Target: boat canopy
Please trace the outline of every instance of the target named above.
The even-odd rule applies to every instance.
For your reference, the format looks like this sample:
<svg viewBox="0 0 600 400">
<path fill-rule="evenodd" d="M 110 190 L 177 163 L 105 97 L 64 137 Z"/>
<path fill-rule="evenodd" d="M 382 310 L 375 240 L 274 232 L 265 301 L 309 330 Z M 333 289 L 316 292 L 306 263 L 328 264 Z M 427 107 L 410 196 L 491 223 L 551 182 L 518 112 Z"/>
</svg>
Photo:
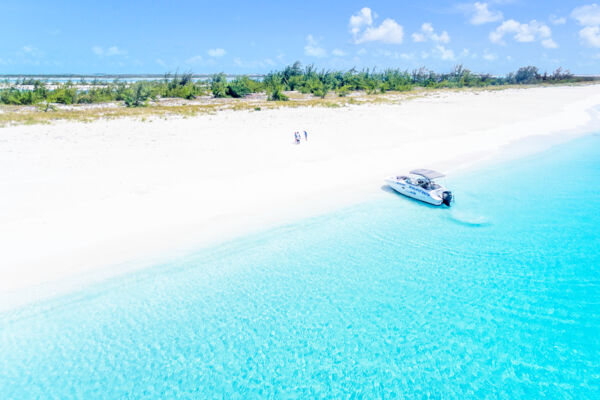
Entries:
<svg viewBox="0 0 600 400">
<path fill-rule="evenodd" d="M 410 171 L 411 174 L 422 176 L 430 180 L 443 177 L 445 176 L 444 174 L 433 170 L 427 169 L 418 169 Z"/>
</svg>

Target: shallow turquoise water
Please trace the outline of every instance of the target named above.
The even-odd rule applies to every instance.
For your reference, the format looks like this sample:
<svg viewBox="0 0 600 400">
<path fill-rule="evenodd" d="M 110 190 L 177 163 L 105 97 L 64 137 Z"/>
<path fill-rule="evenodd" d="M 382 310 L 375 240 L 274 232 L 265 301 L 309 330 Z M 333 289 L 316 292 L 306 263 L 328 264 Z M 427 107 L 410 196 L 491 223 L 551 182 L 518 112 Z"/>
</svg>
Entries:
<svg viewBox="0 0 600 400">
<path fill-rule="evenodd" d="M 203 250 L 192 256 L 112 280 L 66 297 L 0 314 L 0 396 L 4 399 L 57 398 L 343 398 L 600 398 L 600 136 L 589 136 L 525 159 L 449 179 L 458 199 L 452 209 L 430 207 L 388 192 L 376 201 Z"/>
</svg>

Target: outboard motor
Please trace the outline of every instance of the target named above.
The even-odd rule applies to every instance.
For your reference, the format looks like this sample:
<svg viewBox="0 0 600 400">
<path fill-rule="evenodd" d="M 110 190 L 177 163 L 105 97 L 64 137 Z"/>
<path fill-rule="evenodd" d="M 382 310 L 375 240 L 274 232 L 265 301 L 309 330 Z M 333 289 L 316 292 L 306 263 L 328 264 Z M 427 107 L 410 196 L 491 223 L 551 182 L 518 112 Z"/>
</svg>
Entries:
<svg viewBox="0 0 600 400">
<path fill-rule="evenodd" d="M 442 202 L 449 207 L 453 198 L 453 196 L 451 192 L 449 191 L 444 191 L 442 194 Z"/>
</svg>

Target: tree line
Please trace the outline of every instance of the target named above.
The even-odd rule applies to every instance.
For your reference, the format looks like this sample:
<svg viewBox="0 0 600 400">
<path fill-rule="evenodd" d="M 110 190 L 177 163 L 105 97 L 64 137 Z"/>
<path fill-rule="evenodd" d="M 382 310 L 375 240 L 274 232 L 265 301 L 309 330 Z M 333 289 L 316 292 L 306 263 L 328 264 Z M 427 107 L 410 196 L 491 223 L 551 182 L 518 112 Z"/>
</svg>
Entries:
<svg viewBox="0 0 600 400">
<path fill-rule="evenodd" d="M 388 69 L 381 71 L 369 69 L 340 71 L 318 70 L 312 65 L 302 66 L 299 61 L 281 70 L 269 72 L 261 79 L 252 79 L 247 76 L 241 76 L 229 81 L 224 73 L 214 74 L 207 80 L 194 80 L 192 73 L 176 74 L 165 74 L 163 79 L 141 81 L 130 83 L 117 80 L 110 82 L 98 80 L 60 83 L 51 85 L 43 81 L 29 78 L 11 83 L 5 80 L 4 88 L 0 89 L 0 104 L 21 105 L 30 105 L 42 103 L 77 104 L 102 103 L 121 100 L 125 106 L 132 107 L 144 106 L 151 100 L 162 98 L 175 98 L 192 99 L 202 96 L 242 98 L 252 93 L 266 93 L 269 101 L 288 101 L 285 92 L 295 91 L 323 98 L 330 93 L 343 97 L 354 91 L 363 91 L 369 94 L 384 93 L 390 91 L 410 91 L 416 87 L 429 88 L 453 88 L 494 86 L 507 85 L 568 83 L 594 80 L 590 77 L 576 77 L 567 70 L 559 68 L 552 73 L 541 73 L 536 66 L 526 66 L 504 76 L 495 76 L 488 74 L 476 74 L 461 65 L 456 66 L 450 73 L 440 73 L 424 68 L 414 70 Z"/>
</svg>

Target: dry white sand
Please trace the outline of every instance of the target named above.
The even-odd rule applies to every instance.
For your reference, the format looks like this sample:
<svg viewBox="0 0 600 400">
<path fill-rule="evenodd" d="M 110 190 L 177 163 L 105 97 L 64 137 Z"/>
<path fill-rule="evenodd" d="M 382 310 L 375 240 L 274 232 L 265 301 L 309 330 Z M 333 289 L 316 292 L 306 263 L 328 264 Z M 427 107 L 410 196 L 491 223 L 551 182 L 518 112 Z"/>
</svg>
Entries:
<svg viewBox="0 0 600 400">
<path fill-rule="evenodd" d="M 531 136 L 558 134 L 565 138 L 589 130 L 600 101 L 600 86 L 509 89 L 501 91 L 441 93 L 399 104 L 366 105 L 341 108 L 290 108 L 253 112 L 223 112 L 213 115 L 142 122 L 133 119 L 0 128 L 0 286 L 0 306 L 12 293 L 39 293 L 51 283 L 119 273 L 131 267 L 168 259 L 207 243 L 379 196 L 390 195 L 382 191 L 383 177 L 420 166 L 449 172 L 505 151 L 507 145 Z M 293 145 L 293 130 L 309 130 L 308 142 Z"/>
</svg>

